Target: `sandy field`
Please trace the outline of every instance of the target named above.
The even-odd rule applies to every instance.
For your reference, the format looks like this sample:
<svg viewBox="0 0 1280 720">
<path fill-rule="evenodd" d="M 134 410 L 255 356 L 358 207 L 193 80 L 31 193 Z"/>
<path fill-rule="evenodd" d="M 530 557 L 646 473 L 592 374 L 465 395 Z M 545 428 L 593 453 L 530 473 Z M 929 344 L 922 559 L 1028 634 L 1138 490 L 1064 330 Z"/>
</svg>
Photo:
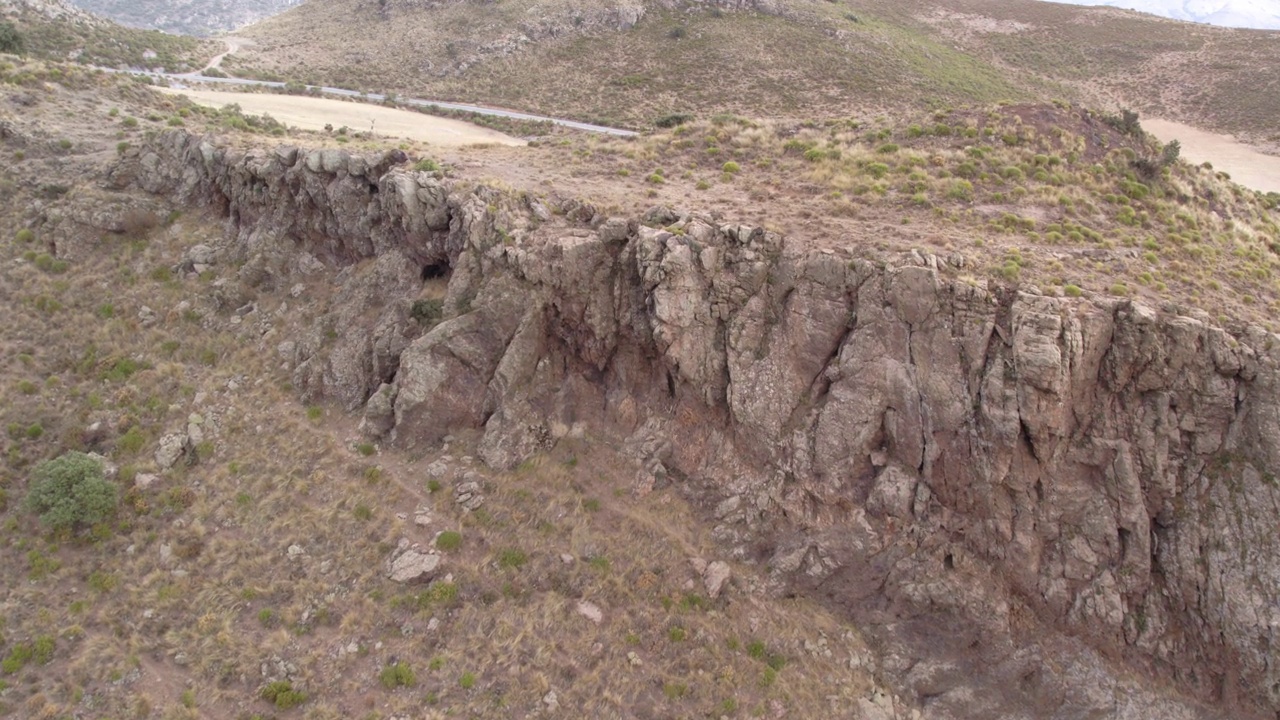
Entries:
<svg viewBox="0 0 1280 720">
<path fill-rule="evenodd" d="M 1196 164 L 1210 162 L 1215 169 L 1227 172 L 1235 183 L 1263 192 L 1280 192 L 1280 157 L 1266 155 L 1247 145 L 1236 142 L 1231 136 L 1211 133 L 1183 124 L 1166 120 L 1143 118 L 1140 125 L 1163 142 L 1178 140 L 1181 144 L 1181 158 Z"/>
<path fill-rule="evenodd" d="M 219 108 L 232 103 L 238 104 L 246 114 L 256 115 L 266 113 L 285 124 L 308 130 L 323 130 L 327 123 L 336 128 L 347 126 L 356 133 L 372 129 L 377 136 L 411 139 L 442 146 L 458 146 L 478 144 L 524 145 L 523 141 L 498 132 L 460 121 L 375 105 L 316 97 L 222 91 L 156 88 L 165 92 L 185 95 L 198 104 Z"/>
</svg>

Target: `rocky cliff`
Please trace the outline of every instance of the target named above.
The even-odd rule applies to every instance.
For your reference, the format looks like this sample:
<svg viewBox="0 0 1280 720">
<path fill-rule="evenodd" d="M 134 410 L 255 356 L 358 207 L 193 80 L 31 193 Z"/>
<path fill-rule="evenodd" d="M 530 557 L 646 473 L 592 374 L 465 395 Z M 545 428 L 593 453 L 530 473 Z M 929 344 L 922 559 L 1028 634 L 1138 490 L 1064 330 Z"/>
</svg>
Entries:
<svg viewBox="0 0 1280 720">
<path fill-rule="evenodd" d="M 605 218 L 582 202 L 554 202 L 407 170 L 399 153 L 366 158 L 333 150 L 238 150 L 174 131 L 123 158 L 111 182 L 213 208 L 230 218 L 223 259 L 240 263 L 240 280 L 257 291 L 285 288 L 305 273 L 333 273 L 335 300 L 302 337 L 276 343 L 302 393 L 364 412 L 366 431 L 406 447 L 429 445 L 448 435 L 474 438 L 486 463 L 509 468 L 569 433 L 615 445 L 635 460 L 637 490 L 674 481 L 702 500 L 718 537 L 741 559 L 767 565 L 776 593 L 808 593 L 839 605 L 883 647 L 878 668 L 925 717 L 1261 717 L 1280 710 L 1280 672 L 1270 658 L 1280 616 L 1278 362 L 1275 337 L 1255 328 L 1221 329 L 1207 321 L 1111 298 L 1051 298 L 964 277 L 962 257 L 865 255 L 859 248 L 818 252 L 764 229 L 658 208 L 638 219 Z M 422 286 L 448 278 L 443 298 L 425 298 Z"/>
</svg>

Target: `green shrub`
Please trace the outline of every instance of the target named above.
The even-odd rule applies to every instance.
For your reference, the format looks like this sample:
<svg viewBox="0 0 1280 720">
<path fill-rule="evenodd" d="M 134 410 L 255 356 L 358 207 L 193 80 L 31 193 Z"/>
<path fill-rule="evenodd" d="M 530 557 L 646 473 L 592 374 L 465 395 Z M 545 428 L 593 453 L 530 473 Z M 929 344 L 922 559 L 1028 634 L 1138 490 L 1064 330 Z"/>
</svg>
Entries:
<svg viewBox="0 0 1280 720">
<path fill-rule="evenodd" d="M 476 678 L 474 674 L 470 672 L 464 672 L 459 679 L 459 686 L 463 689 L 469 689 L 473 688 L 476 682 Z"/>
<path fill-rule="evenodd" d="M 137 425 L 132 425 L 120 438 L 117 444 L 118 449 L 124 453 L 132 455 L 140 451 L 145 443 L 146 438 L 142 431 Z"/>
<path fill-rule="evenodd" d="M 729 161 L 724 164 L 722 168 L 724 173 L 736 173 L 740 171 L 740 167 L 739 163 L 733 161 Z"/>
<path fill-rule="evenodd" d="M 100 571 L 95 571 L 88 577 L 88 586 L 93 590 L 100 593 L 111 592 L 118 584 L 118 579 L 114 575 Z"/>
<path fill-rule="evenodd" d="M 972 183 L 966 180 L 956 180 L 952 182 L 947 191 L 947 198 L 964 201 L 969 201 L 973 199 L 974 189 Z"/>
<path fill-rule="evenodd" d="M 31 655 L 31 649 L 29 645 L 22 644 L 18 644 L 11 650 L 9 655 L 2 661 L 0 661 L 0 672 L 7 674 L 14 674 L 21 670 L 30 659 Z"/>
<path fill-rule="evenodd" d="M 22 228 L 15 233 L 15 241 L 22 243 L 30 243 L 34 241 L 35 235 L 31 229 L 27 228 Z"/>
<path fill-rule="evenodd" d="M 890 154 L 898 152 L 900 148 L 897 144 L 891 143 L 887 143 L 877 147 L 877 152 L 884 154 Z"/>
<path fill-rule="evenodd" d="M 441 170 L 440 164 L 432 158 L 423 158 L 413 165 L 413 170 L 421 172 L 437 172 Z"/>
<path fill-rule="evenodd" d="M 101 377 L 103 380 L 119 382 L 127 379 L 140 370 L 144 369 L 145 365 L 131 358 L 121 358 L 113 363 L 111 367 L 104 371 Z"/>
<path fill-rule="evenodd" d="M 38 254 L 34 261 L 37 268 L 45 272 L 52 274 L 60 274 L 64 272 L 68 269 L 69 265 L 67 261 L 56 258 L 46 253 Z"/>
<path fill-rule="evenodd" d="M 528 562 L 528 556 L 524 551 L 514 548 L 507 548 L 500 551 L 498 557 L 498 566 L 504 568 L 510 568 L 519 569 Z"/>
<path fill-rule="evenodd" d="M 101 463 L 85 454 L 73 451 L 37 465 L 33 472 L 34 478 L 25 502 L 27 508 L 38 515 L 42 523 L 54 531 L 67 531 L 103 521 L 115 511 L 117 503 L 116 487 L 104 479 Z"/>
<path fill-rule="evenodd" d="M 456 531 L 443 531 L 436 537 L 435 546 L 439 549 L 445 551 L 449 551 L 458 549 L 462 542 L 462 535 Z"/>
<path fill-rule="evenodd" d="M 277 708 L 284 710 L 292 708 L 304 703 L 307 699 L 306 693 L 293 688 L 291 681 L 273 681 L 261 690 L 261 697 L 271 703 L 275 704 Z"/>
<path fill-rule="evenodd" d="M 675 113 L 664 116 L 655 119 L 654 125 L 659 128 L 673 128 L 691 121 L 694 117 L 690 114 L 684 113 Z"/>
<path fill-rule="evenodd" d="M 410 667 L 405 662 L 397 662 L 384 668 L 379 677 L 380 682 L 386 689 L 394 689 L 398 687 L 413 687 L 416 683 L 416 676 Z"/>
<path fill-rule="evenodd" d="M 4 22 L 0 24 L 0 53 L 5 53 L 17 55 L 23 54 L 25 47 L 25 40 L 23 36 L 11 22 Z"/>
<path fill-rule="evenodd" d="M 421 299 L 414 302 L 411 306 L 410 313 L 411 317 L 417 321 L 422 325 L 429 328 L 439 323 L 443 315 L 444 300 L 440 299 Z"/>
</svg>

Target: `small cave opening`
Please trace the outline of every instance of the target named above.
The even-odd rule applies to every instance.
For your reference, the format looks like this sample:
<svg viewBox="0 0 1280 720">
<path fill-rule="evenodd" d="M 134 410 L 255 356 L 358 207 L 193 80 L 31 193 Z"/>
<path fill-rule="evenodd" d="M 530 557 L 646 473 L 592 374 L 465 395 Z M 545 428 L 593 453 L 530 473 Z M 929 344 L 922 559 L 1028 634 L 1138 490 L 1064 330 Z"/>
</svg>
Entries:
<svg viewBox="0 0 1280 720">
<path fill-rule="evenodd" d="M 425 263 L 422 267 L 421 272 L 422 287 L 417 298 L 412 304 L 410 313 L 413 318 L 419 321 L 425 330 L 429 330 L 443 319 L 444 304 L 448 293 L 449 281 L 452 269 L 446 261 Z"/>
<path fill-rule="evenodd" d="M 954 558 L 952 553 L 947 553 L 943 559 L 943 564 L 945 569 L 949 570 L 953 570 L 955 566 Z"/>
<path fill-rule="evenodd" d="M 424 282 L 433 279 L 447 279 L 451 270 L 447 263 L 440 263 L 424 264 L 421 273 L 421 278 Z"/>
</svg>

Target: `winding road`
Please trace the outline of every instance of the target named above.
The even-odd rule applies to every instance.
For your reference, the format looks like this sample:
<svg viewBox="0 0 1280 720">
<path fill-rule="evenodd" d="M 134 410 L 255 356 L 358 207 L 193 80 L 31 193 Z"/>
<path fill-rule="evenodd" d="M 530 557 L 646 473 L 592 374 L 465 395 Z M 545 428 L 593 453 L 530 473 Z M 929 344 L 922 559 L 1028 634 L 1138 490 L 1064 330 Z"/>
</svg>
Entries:
<svg viewBox="0 0 1280 720">
<path fill-rule="evenodd" d="M 621 137 L 633 137 L 639 135 L 634 131 L 501 109 L 461 103 L 445 102 L 396 96 L 396 103 L 426 108 L 437 108 L 519 120 L 546 122 L 572 129 Z M 229 86 L 283 88 L 286 83 L 228 77 L 222 78 L 200 75 L 203 70 L 184 74 L 160 73 L 143 70 L 114 71 L 107 68 L 99 68 L 114 72 L 122 72 L 164 80 L 170 83 L 178 83 L 177 88 L 182 90 L 185 83 L 198 82 Z M 360 99 L 378 103 L 386 101 L 386 94 L 364 93 L 340 88 L 307 85 L 307 89 L 330 95 Z M 213 58 L 204 69 L 219 67 L 224 58 L 242 48 L 248 42 L 238 38 L 222 38 L 227 45 L 227 51 Z"/>
</svg>

